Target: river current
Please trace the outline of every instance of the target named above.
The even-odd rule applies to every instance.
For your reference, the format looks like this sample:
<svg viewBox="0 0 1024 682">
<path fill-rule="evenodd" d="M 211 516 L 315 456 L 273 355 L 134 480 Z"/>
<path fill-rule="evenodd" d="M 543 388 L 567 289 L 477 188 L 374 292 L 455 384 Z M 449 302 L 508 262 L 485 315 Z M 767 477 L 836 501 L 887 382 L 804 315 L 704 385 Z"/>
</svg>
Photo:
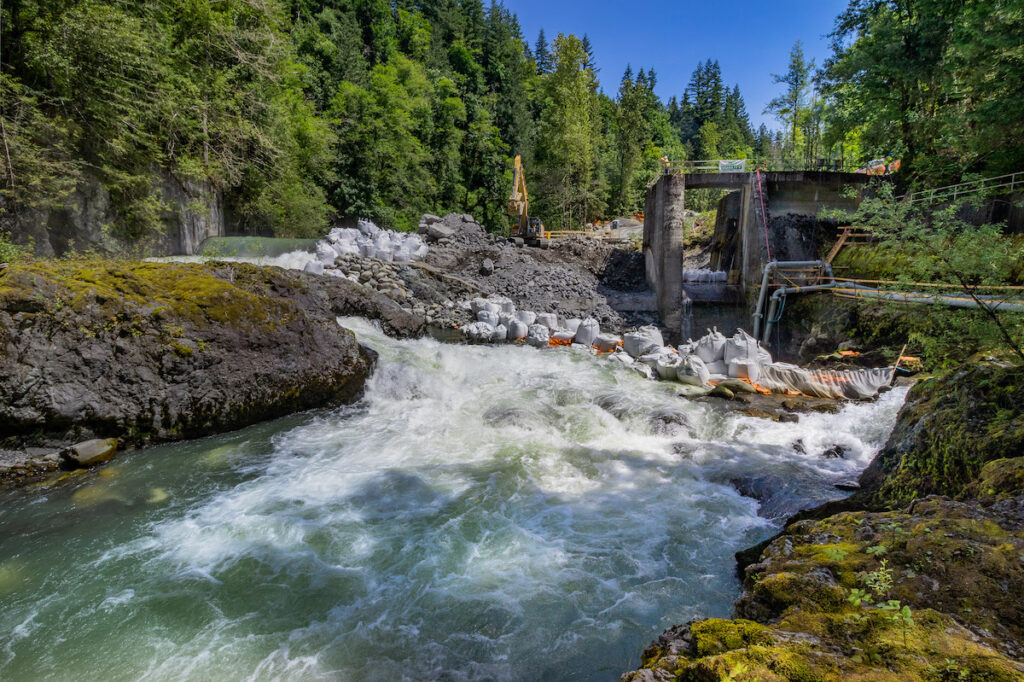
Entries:
<svg viewBox="0 0 1024 682">
<path fill-rule="evenodd" d="M 306 413 L 217 437 L 128 453 L 100 472 L 54 488 L 4 492 L 0 504 L 0 679 L 251 680 L 613 680 L 638 663 L 641 650 L 666 627 L 698 617 L 727 617 L 739 592 L 733 553 L 773 534 L 785 514 L 839 496 L 833 483 L 856 476 L 885 441 L 906 391 L 895 389 L 874 403 L 849 405 L 837 414 L 802 414 L 798 424 L 773 423 L 678 397 L 679 384 L 648 381 L 616 363 L 567 350 L 449 345 L 426 339 L 396 342 L 363 320 L 345 319 L 361 341 L 380 352 L 380 363 L 359 404 Z M 846 458 L 824 458 L 818 453 L 842 445 Z"/>
</svg>

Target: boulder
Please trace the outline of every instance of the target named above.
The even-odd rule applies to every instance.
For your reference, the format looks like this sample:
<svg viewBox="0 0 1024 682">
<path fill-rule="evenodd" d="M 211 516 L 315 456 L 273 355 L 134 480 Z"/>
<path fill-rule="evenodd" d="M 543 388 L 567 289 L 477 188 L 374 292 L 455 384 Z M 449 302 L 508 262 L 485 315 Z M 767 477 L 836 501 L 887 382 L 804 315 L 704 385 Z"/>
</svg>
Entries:
<svg viewBox="0 0 1024 682">
<path fill-rule="evenodd" d="M 482 262 L 479 271 L 481 275 L 485 276 L 489 276 L 493 274 L 495 269 L 495 266 L 493 262 L 490 258 L 485 258 Z"/>
<path fill-rule="evenodd" d="M 59 456 L 67 463 L 78 468 L 93 466 L 113 459 L 117 452 L 118 441 L 115 437 L 110 439 L 93 439 L 76 444 L 62 451 Z"/>
<path fill-rule="evenodd" d="M 91 438 L 118 438 L 125 447 L 199 437 L 224 432 L 298 411 L 338 404 L 358 397 L 376 355 L 358 345 L 353 334 L 338 324 L 337 316 L 359 314 L 380 319 L 390 334 L 402 326 L 412 334 L 422 326 L 389 299 L 343 278 L 313 276 L 301 272 L 241 263 L 158 263 L 119 261 L 62 264 L 59 268 L 46 260 L 13 264 L 3 275 L 4 296 L 0 297 L 0 339 L 6 339 L 6 347 L 0 347 L 0 438 L 27 447 L 39 444 L 68 447 Z M 69 452 L 68 457 L 85 462 L 102 455 Z M 21 310 L 47 311 L 22 319 Z M 83 339 L 82 329 L 92 330 L 90 339 Z M 74 299 L 82 305 L 60 305 Z"/>
<path fill-rule="evenodd" d="M 304 267 L 303 271 L 310 274 L 319 275 L 323 275 L 325 271 L 324 268 L 324 263 L 315 261 L 309 261 Z"/>
</svg>

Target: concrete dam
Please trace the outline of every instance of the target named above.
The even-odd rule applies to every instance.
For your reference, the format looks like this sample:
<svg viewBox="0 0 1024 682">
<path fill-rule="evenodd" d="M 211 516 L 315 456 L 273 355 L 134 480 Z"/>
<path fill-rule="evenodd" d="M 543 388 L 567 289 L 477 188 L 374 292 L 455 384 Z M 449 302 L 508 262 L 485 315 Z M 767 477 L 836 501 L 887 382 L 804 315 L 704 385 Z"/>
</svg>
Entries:
<svg viewBox="0 0 1024 682">
<path fill-rule="evenodd" d="M 831 224 L 818 218 L 822 209 L 855 209 L 859 203 L 862 190 L 870 180 L 868 175 L 838 172 L 806 171 L 664 174 L 650 186 L 646 199 L 643 244 L 647 282 L 655 294 L 658 312 L 664 326 L 670 333 L 681 334 L 684 303 L 691 300 L 714 301 L 716 296 L 749 296 L 760 284 L 764 265 L 773 260 L 798 261 L 818 259 L 825 239 L 830 236 Z M 719 201 L 711 255 L 711 269 L 728 272 L 727 284 L 717 286 L 713 294 L 701 293 L 701 288 L 684 283 L 682 269 L 687 189 L 717 189 L 732 190 Z"/>
</svg>

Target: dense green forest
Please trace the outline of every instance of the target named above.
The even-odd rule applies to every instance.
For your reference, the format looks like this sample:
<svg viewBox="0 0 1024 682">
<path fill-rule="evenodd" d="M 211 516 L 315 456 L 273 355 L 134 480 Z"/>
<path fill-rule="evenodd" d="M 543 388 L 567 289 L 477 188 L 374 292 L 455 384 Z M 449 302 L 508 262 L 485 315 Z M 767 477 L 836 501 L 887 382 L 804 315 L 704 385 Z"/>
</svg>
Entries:
<svg viewBox="0 0 1024 682">
<path fill-rule="evenodd" d="M 776 165 L 839 162 L 849 168 L 881 155 L 902 156 L 907 182 L 932 183 L 1024 169 L 1024 2 L 999 0 L 958 3 L 929 0 L 853 0 L 834 26 L 834 55 L 817 69 L 795 45 L 786 74 L 771 75 L 780 91 L 767 110 L 779 119 L 780 130 L 752 129 L 743 98 L 712 58 L 696 66 L 687 90 L 663 103 L 655 94 L 655 69 L 626 70 L 613 93 L 604 92 L 588 36 L 525 37 L 509 8 L 476 0 L 183 0 L 133 3 L 116 0 L 21 0 L 2 6 L 3 212 L 59 205 L 85 174 L 98 178 L 109 192 L 118 218 L 111 228 L 129 239 L 159 229 L 162 210 L 156 168 L 219 188 L 237 229 L 293 236 L 318 234 L 336 217 L 367 216 L 384 225 L 410 229 L 424 212 L 468 211 L 494 230 L 505 229 L 512 155 L 524 156 L 536 214 L 550 227 L 568 228 L 641 209 L 644 187 L 665 155 L 671 159 L 766 158 Z"/>
</svg>

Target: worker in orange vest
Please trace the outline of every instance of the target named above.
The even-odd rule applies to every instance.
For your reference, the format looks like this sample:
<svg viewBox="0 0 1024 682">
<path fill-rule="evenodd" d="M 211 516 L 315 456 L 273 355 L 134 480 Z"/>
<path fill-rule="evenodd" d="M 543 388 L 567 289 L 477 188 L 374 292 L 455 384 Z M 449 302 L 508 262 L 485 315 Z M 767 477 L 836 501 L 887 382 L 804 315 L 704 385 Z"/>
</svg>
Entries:
<svg viewBox="0 0 1024 682">
<path fill-rule="evenodd" d="M 670 169 L 671 163 L 667 156 L 662 156 L 659 160 L 662 165 L 664 174 L 667 175 L 670 173 Z"/>
</svg>

